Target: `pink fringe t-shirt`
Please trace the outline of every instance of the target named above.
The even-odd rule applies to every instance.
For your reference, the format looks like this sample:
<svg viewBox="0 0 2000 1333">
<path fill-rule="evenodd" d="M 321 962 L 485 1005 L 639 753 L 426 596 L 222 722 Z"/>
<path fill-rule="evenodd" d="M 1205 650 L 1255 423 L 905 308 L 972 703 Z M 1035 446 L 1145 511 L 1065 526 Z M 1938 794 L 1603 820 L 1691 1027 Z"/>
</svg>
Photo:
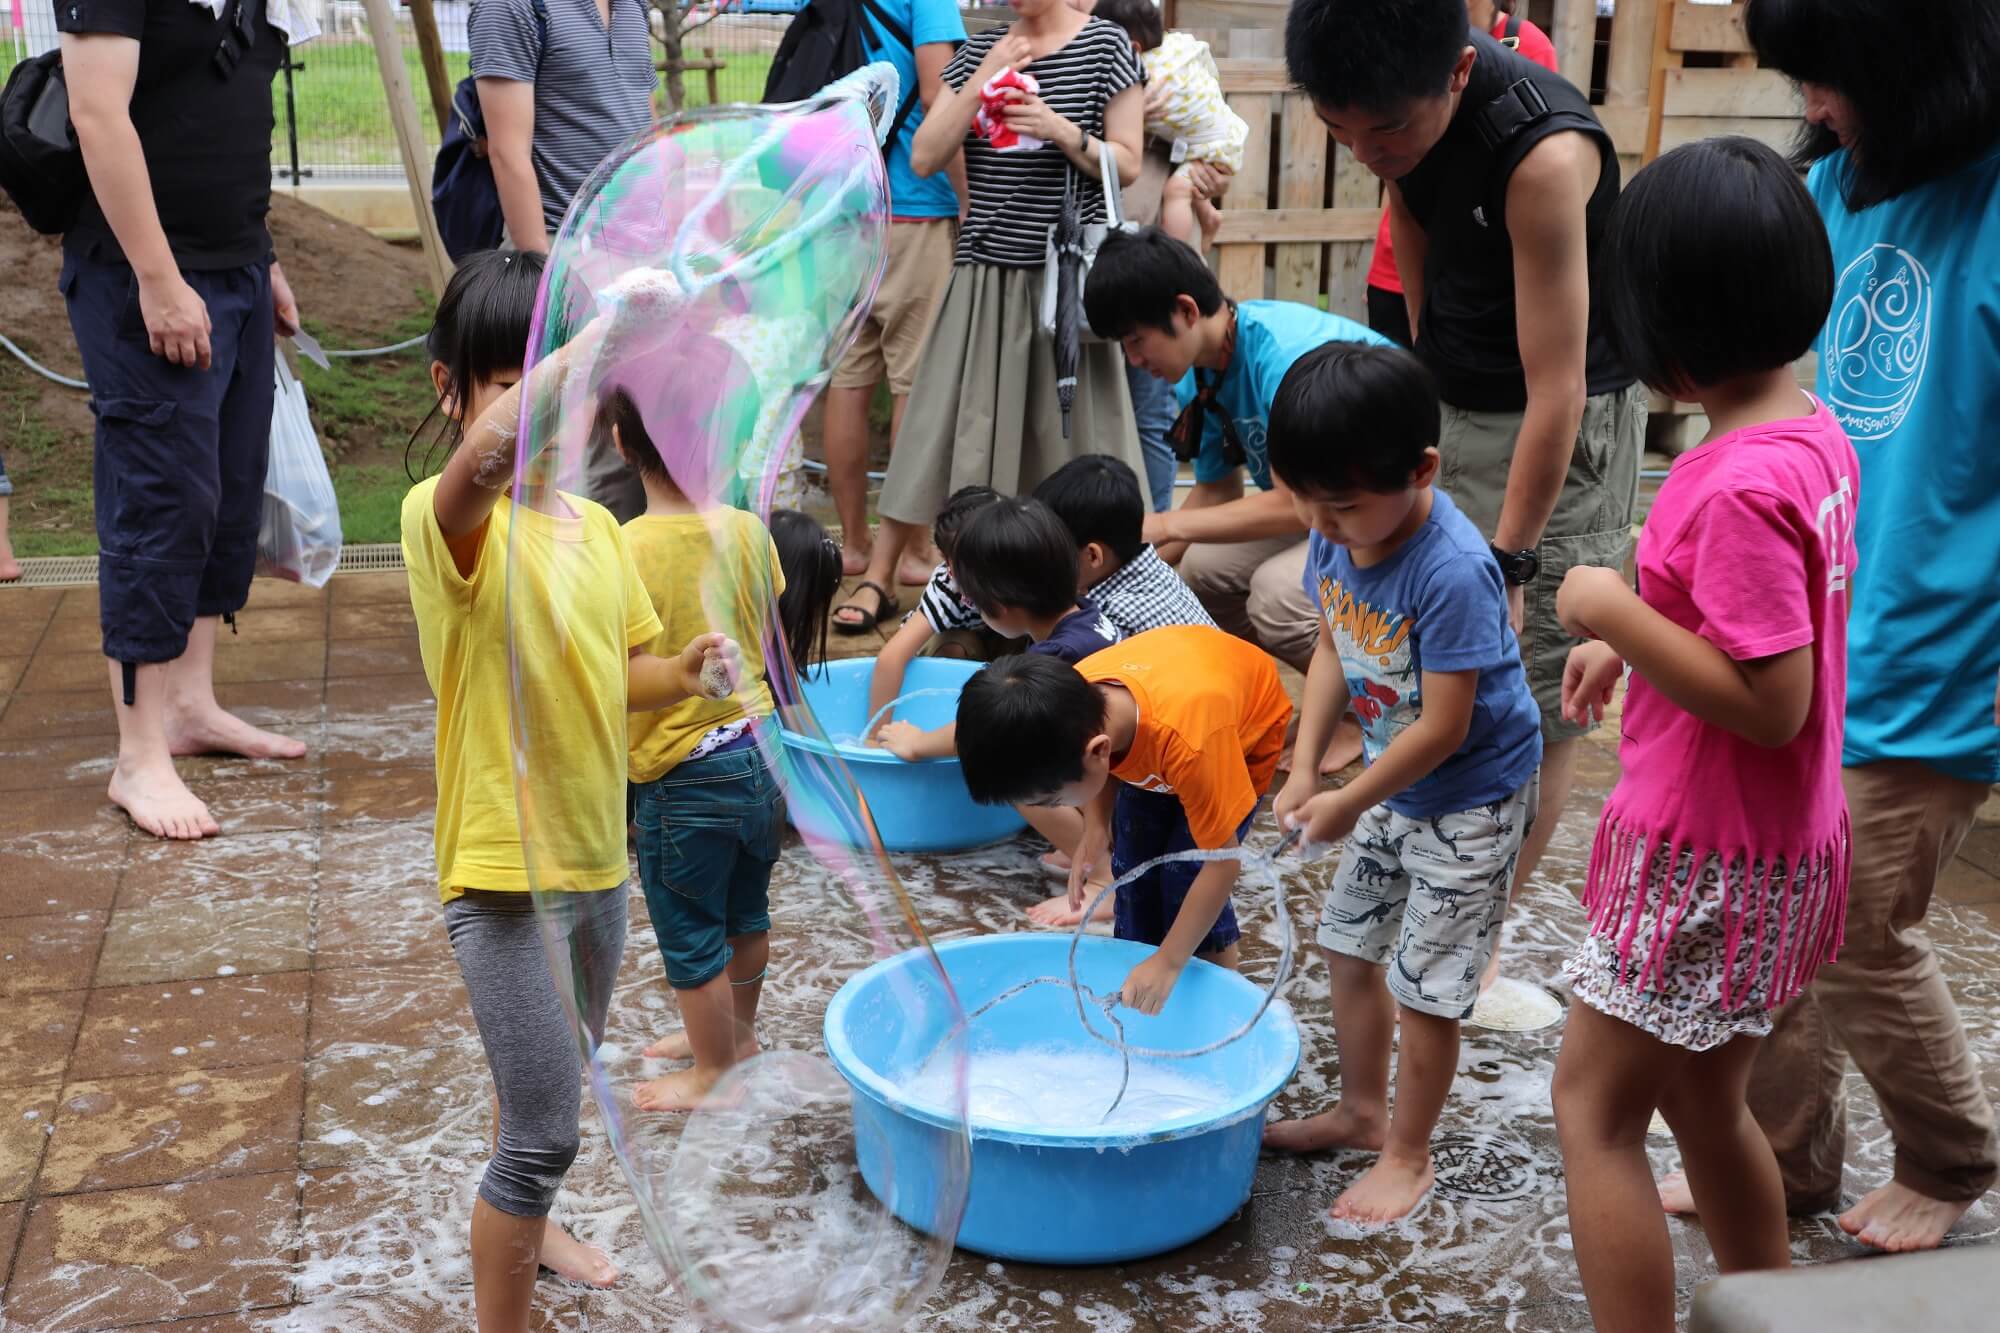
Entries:
<svg viewBox="0 0 2000 1333">
<path fill-rule="evenodd" d="M 1643 960 L 1634 982 L 1641 988 L 1662 985 L 1661 965 L 1699 875 L 1677 887 L 1670 867 L 1718 856 L 1726 867 L 1724 1005 L 1743 999 L 1765 942 L 1778 941 L 1769 1001 L 1773 1007 L 1798 993 L 1840 944 L 1850 864 L 1847 813 L 1841 778 L 1848 586 L 1858 559 L 1853 533 L 1858 462 L 1844 431 L 1815 399 L 1812 415 L 1745 428 L 1701 445 L 1675 461 L 1645 524 L 1637 552 L 1639 594 L 1649 606 L 1741 662 L 1809 647 L 1813 661 L 1812 701 L 1801 732 L 1782 748 L 1765 748 L 1683 711 L 1635 671 L 1630 676 L 1620 751 L 1622 775 L 1605 808 L 1593 850 L 1585 899 L 1592 932 L 1616 944 L 1621 961 Z M 1641 855 L 1648 872 L 1632 873 Z"/>
</svg>

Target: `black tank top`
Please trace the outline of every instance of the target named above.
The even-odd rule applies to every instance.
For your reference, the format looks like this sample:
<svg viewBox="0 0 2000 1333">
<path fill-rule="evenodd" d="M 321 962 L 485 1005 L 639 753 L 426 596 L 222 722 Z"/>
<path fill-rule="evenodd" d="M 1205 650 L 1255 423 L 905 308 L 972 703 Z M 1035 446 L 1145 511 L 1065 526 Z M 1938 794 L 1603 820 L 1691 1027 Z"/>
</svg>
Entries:
<svg viewBox="0 0 2000 1333">
<path fill-rule="evenodd" d="M 1471 411 L 1519 411 L 1526 405 L 1526 386 L 1518 345 L 1512 250 L 1504 213 L 1505 191 L 1513 170 L 1532 147 L 1554 133 L 1582 132 L 1599 145 L 1605 165 L 1586 207 L 1586 240 L 1593 264 L 1603 226 L 1619 190 L 1619 168 L 1610 138 L 1595 117 L 1585 96 L 1567 81 L 1475 30 L 1469 35 L 1476 54 L 1468 86 L 1444 135 L 1413 171 L 1398 182 L 1408 209 L 1427 234 L 1424 297 L 1416 351 L 1437 377 L 1444 402 Z M 1594 300 L 1586 356 L 1587 392 L 1592 395 L 1618 390 L 1633 382 L 1603 334 Z"/>
</svg>

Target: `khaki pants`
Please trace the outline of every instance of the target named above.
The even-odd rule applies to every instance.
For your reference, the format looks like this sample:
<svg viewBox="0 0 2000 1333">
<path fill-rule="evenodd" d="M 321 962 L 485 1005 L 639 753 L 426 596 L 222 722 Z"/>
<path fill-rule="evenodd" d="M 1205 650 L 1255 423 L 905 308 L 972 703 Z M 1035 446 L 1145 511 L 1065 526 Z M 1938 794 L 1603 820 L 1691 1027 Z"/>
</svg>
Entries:
<svg viewBox="0 0 2000 1333">
<path fill-rule="evenodd" d="M 1302 584 L 1307 554 L 1307 538 L 1289 535 L 1239 543 L 1202 543 L 1189 546 L 1180 563 L 1179 572 L 1220 628 L 1254 643 L 1302 673 L 1307 670 L 1318 638 L 1319 608 L 1307 597 Z"/>
<path fill-rule="evenodd" d="M 1759 1051 L 1749 1092 L 1750 1106 L 1776 1151 L 1792 1211 L 1823 1211 L 1839 1202 L 1846 1145 L 1845 1056 L 1849 1054 L 1876 1094 L 1895 1145 L 1896 1181 L 1929 1198 L 1953 1202 L 1975 1199 L 1996 1179 L 1995 1114 L 1932 945 L 1920 930 L 1937 878 L 1959 849 L 1989 789 L 1911 761 L 1886 761 L 1844 770 L 1855 857 L 1843 941 L 1837 962 L 1822 967 L 1807 992 L 1777 1012 L 1775 1029 Z"/>
</svg>

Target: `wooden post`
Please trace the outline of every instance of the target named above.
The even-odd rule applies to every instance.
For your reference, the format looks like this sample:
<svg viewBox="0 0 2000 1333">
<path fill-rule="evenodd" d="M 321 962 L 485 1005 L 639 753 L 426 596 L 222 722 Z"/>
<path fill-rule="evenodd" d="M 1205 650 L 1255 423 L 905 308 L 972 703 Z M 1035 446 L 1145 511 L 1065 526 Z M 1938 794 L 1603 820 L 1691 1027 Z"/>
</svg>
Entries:
<svg viewBox="0 0 2000 1333">
<path fill-rule="evenodd" d="M 1596 0 L 1556 0 L 1551 38 L 1557 54 L 1559 73 L 1588 96 L 1594 59 L 1597 18 Z"/>
<path fill-rule="evenodd" d="M 364 0 L 368 23 L 403 164 L 419 235 L 430 270 L 434 293 L 441 294 L 454 267 L 445 252 L 430 201 L 431 167 L 418 111 L 402 56 L 389 0 Z"/>
<path fill-rule="evenodd" d="M 1655 21 L 1648 100 L 1648 116 L 1642 161 L 1649 162 L 1659 155 L 1663 127 L 1666 74 L 1668 69 L 1681 65 L 1681 55 L 1671 46 L 1676 5 L 1674 0 L 1658 0 Z"/>
<path fill-rule="evenodd" d="M 1225 219 L 1232 210 L 1253 211 L 1268 208 L 1273 99 L 1269 93 L 1238 94 L 1229 103 L 1250 126 L 1242 170 L 1237 173 L 1223 202 Z M 1219 282 L 1229 296 L 1238 300 L 1265 298 L 1266 248 L 1261 239 L 1254 242 L 1216 245 L 1214 265 Z M 1276 54 L 1276 31 L 1234 29 L 1227 34 L 1231 57 L 1266 57 Z"/>
<path fill-rule="evenodd" d="M 715 48 L 704 45 L 701 49 L 705 67 L 705 83 L 708 105 L 712 107 L 722 104 L 719 93 L 718 74 L 723 62 L 716 60 Z"/>
<path fill-rule="evenodd" d="M 447 71 L 440 33 L 437 24 L 432 0 L 408 0 L 416 40 L 438 128 L 441 134 L 450 122 L 453 91 Z"/>
</svg>

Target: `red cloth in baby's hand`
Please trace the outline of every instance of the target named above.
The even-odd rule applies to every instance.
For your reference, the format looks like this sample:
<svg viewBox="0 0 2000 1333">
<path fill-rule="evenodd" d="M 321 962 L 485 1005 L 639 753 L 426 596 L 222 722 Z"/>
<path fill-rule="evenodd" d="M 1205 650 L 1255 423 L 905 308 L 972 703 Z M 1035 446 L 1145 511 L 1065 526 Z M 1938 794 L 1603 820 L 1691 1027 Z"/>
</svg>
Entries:
<svg viewBox="0 0 2000 1333">
<path fill-rule="evenodd" d="M 1004 152 L 1037 150 L 1044 146 L 1044 140 L 1020 133 L 1007 126 L 1003 114 L 1010 101 L 1004 94 L 1007 89 L 1016 89 L 1031 94 L 1038 94 L 1038 84 L 1033 76 L 1008 67 L 992 78 L 980 91 L 980 104 L 974 118 L 974 127 L 995 150 Z"/>
</svg>

